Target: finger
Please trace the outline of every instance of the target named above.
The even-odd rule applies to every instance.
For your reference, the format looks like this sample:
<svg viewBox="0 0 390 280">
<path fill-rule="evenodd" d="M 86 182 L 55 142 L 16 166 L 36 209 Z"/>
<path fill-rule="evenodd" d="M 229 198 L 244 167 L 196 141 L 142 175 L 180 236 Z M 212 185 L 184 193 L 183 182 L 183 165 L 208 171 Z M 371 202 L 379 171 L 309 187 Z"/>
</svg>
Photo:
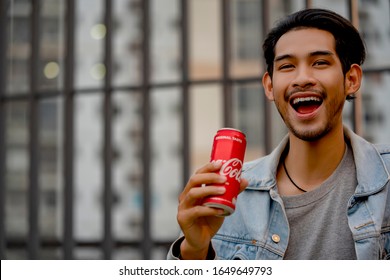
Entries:
<svg viewBox="0 0 390 280">
<path fill-rule="evenodd" d="M 188 208 L 200 203 L 205 197 L 210 196 L 220 195 L 224 194 L 226 190 L 225 187 L 215 186 L 208 186 L 206 187 L 196 188 L 192 188 L 191 190 L 186 193 L 182 194 L 179 199 L 179 208 Z"/>
<path fill-rule="evenodd" d="M 185 187 L 183 191 L 184 194 L 191 190 L 191 189 L 195 187 L 199 187 L 203 185 L 220 184 L 222 184 L 226 182 L 226 177 L 220 175 L 216 173 L 202 173 L 200 174 L 195 174 L 191 176 Z"/>
<path fill-rule="evenodd" d="M 227 179 L 226 176 L 223 176 L 216 173 L 203 173 L 201 174 L 196 174 L 189 179 L 188 185 L 193 186 L 200 186 L 206 184 L 206 185 L 211 184 L 221 184 L 225 183 Z"/>
<path fill-rule="evenodd" d="M 206 164 L 197 170 L 196 170 L 195 174 L 205 173 L 218 171 L 221 167 L 222 166 L 222 162 L 220 161 L 213 161 Z"/>
<path fill-rule="evenodd" d="M 240 193 L 245 190 L 249 183 L 248 180 L 247 180 L 243 178 L 241 178 L 240 186 L 240 190 L 239 193 Z"/>
<path fill-rule="evenodd" d="M 223 214 L 225 210 L 206 206 L 198 205 L 198 206 L 186 209 L 178 212 L 177 217 L 177 219 L 182 228 L 187 226 L 185 225 L 190 225 L 196 220 L 203 217 L 215 216 L 219 216 Z"/>
</svg>

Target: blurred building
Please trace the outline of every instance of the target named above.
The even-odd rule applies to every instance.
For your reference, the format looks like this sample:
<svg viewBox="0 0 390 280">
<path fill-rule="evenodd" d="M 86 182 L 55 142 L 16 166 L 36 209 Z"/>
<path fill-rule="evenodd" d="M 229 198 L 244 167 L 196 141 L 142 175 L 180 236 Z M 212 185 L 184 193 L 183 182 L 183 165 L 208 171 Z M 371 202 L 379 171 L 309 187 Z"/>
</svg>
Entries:
<svg viewBox="0 0 390 280">
<path fill-rule="evenodd" d="M 179 230 L 176 220 L 177 197 L 189 175 L 200 165 L 208 161 L 213 135 L 222 126 L 233 126 L 244 131 L 248 138 L 247 161 L 268 153 L 286 132 L 277 111 L 264 100 L 261 82 L 263 70 L 261 43 L 266 29 L 284 15 L 307 6 L 330 8 L 350 18 L 350 2 L 358 3 L 359 29 L 367 42 L 368 56 L 364 66 L 365 76 L 361 92 L 362 104 L 363 137 L 375 143 L 390 141 L 390 114 L 386 107 L 390 86 L 390 6 L 387 0 L 335 1 L 187 0 L 80 0 L 76 1 L 44 0 L 34 2 L 23 0 L 3 0 L 1 13 L 6 16 L 6 25 L 0 27 L 5 38 L 3 59 L 7 63 L 0 65 L 5 83 L 0 95 L 3 127 L 0 151 L 4 151 L 3 165 L 5 169 L 0 180 L 5 202 L 2 226 L 2 259 L 60 259 L 64 258 L 87 259 L 121 259 L 164 258 L 169 244 L 178 236 Z M 352 128 L 354 120 L 352 103 L 346 106 L 345 119 Z"/>
</svg>

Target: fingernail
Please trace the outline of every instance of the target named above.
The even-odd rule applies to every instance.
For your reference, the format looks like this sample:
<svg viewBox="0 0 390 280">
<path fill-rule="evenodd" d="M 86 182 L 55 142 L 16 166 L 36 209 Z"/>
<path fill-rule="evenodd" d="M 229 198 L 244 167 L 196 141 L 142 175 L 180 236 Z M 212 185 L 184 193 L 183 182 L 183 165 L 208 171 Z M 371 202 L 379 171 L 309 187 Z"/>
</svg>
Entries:
<svg viewBox="0 0 390 280">
<path fill-rule="evenodd" d="M 218 187 L 217 192 L 217 194 L 224 194 L 226 190 L 226 188 L 224 187 Z"/>
<path fill-rule="evenodd" d="M 212 163 L 214 168 L 217 168 L 221 166 L 222 162 L 220 161 L 213 161 Z"/>
<path fill-rule="evenodd" d="M 226 182 L 227 178 L 224 176 L 219 176 L 218 180 L 221 184 L 222 183 Z"/>
</svg>

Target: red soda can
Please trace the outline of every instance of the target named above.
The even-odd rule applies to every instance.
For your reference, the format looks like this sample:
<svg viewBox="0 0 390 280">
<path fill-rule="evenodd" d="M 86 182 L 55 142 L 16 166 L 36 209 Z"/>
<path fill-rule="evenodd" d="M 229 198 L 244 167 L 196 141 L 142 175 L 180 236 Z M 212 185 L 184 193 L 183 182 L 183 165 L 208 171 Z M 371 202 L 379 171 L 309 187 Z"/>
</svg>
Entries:
<svg viewBox="0 0 390 280">
<path fill-rule="evenodd" d="M 222 195 L 206 197 L 202 204 L 211 207 L 223 209 L 225 212 L 220 216 L 227 216 L 231 214 L 235 211 L 235 207 L 240 186 L 242 166 L 243 166 L 246 144 L 246 135 L 237 129 L 227 128 L 222 129 L 218 130 L 214 138 L 210 161 L 220 161 L 223 163 L 221 168 L 218 173 L 223 176 L 226 176 L 227 180 L 224 184 L 216 185 L 217 186 L 223 186 L 226 188 L 226 192 Z"/>
</svg>

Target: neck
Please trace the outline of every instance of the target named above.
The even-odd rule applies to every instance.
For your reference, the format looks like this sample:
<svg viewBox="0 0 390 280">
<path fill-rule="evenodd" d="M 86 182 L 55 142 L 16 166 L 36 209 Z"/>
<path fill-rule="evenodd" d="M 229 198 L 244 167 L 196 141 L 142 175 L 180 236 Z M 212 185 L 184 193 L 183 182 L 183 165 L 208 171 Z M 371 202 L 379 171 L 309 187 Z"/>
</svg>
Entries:
<svg viewBox="0 0 390 280">
<path fill-rule="evenodd" d="M 313 189 L 319 185 L 331 175 L 342 159 L 345 152 L 345 143 L 343 129 L 342 126 L 340 129 L 332 131 L 318 141 L 312 142 L 304 141 L 295 137 L 294 135 L 290 134 L 289 151 L 285 159 L 285 163 L 291 176 L 297 184 L 305 190 L 309 190 Z"/>
</svg>

